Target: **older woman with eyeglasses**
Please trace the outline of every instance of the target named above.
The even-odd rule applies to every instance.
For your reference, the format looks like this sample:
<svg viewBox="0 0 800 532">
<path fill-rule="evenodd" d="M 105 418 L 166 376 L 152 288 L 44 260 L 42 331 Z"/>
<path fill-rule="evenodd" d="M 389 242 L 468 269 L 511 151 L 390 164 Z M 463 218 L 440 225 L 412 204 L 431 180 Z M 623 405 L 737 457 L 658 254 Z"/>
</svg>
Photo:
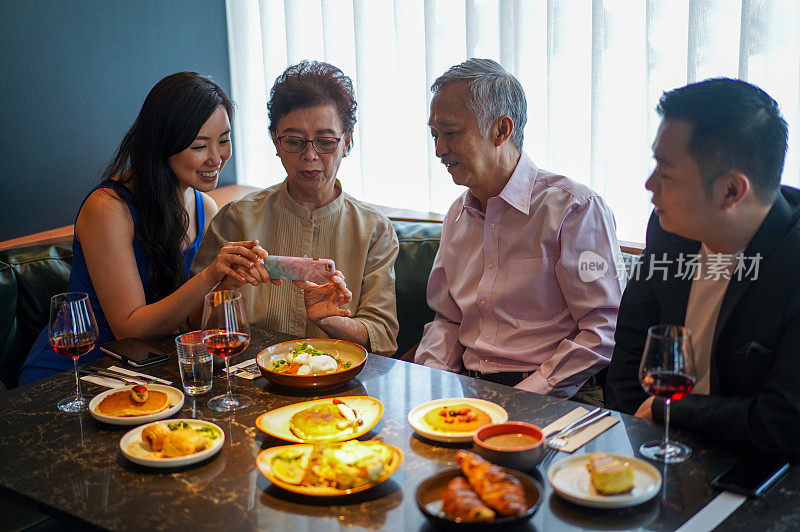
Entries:
<svg viewBox="0 0 800 532">
<path fill-rule="evenodd" d="M 286 179 L 279 184 L 249 195 L 224 207 L 212 221 L 192 266 L 193 271 L 202 269 L 229 240 L 258 239 L 263 248 L 272 255 L 326 258 L 334 259 L 338 271 L 330 283 L 319 285 L 304 281 L 285 283 L 271 279 L 261 265 L 256 264 L 252 272 L 267 283 L 242 286 L 248 314 L 253 324 L 303 337 L 324 336 L 352 341 L 366 347 L 370 352 L 386 355 L 395 353 L 398 328 L 396 313 L 393 266 L 398 250 L 397 238 L 388 218 L 345 193 L 336 177 L 342 160 L 351 150 L 356 119 L 356 103 L 351 79 L 328 63 L 304 61 L 286 69 L 277 79 L 271 90 L 268 106 L 271 138 L 287 174 Z M 226 283 L 237 283 L 231 277 Z"/>
</svg>

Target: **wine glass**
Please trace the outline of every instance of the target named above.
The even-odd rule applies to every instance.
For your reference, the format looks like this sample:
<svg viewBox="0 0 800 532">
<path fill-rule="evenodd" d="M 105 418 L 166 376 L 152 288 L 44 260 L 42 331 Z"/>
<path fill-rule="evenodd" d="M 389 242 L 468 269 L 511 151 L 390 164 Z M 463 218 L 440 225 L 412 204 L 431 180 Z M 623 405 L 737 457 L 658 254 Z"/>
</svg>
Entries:
<svg viewBox="0 0 800 532">
<path fill-rule="evenodd" d="M 227 412 L 242 409 L 252 404 L 252 400 L 246 395 L 232 394 L 231 379 L 229 368 L 229 358 L 240 353 L 248 346 L 250 338 L 250 327 L 244 310 L 242 293 L 234 290 L 224 290 L 210 293 L 205 296 L 203 312 L 201 339 L 206 349 L 211 353 L 224 358 L 227 376 L 227 393 L 210 399 L 208 403 L 209 408 L 222 412 Z"/>
<path fill-rule="evenodd" d="M 691 391 L 695 383 L 690 329 L 679 325 L 657 325 L 649 328 L 644 351 L 639 370 L 639 379 L 643 388 L 648 394 L 665 399 L 665 435 L 663 441 L 650 441 L 641 445 L 640 450 L 642 455 L 653 460 L 668 463 L 682 462 L 691 455 L 691 450 L 687 445 L 669 440 L 670 401 L 681 399 Z"/>
<path fill-rule="evenodd" d="M 78 358 L 92 350 L 98 339 L 98 328 L 87 293 L 79 292 L 70 292 L 54 295 L 50 301 L 50 315 L 48 325 L 48 342 L 52 349 L 62 355 L 73 359 L 76 385 L 76 395 L 64 398 L 56 404 L 60 410 L 68 412 L 76 412 L 85 411 L 88 407 L 89 398 L 82 395 L 78 371 Z"/>
</svg>

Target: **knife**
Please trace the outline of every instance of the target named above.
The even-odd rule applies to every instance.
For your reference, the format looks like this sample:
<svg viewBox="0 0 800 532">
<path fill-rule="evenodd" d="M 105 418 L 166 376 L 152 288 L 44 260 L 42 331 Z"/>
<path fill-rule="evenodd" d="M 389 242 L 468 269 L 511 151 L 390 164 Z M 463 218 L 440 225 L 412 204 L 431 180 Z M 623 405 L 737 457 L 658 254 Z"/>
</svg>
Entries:
<svg viewBox="0 0 800 532">
<path fill-rule="evenodd" d="M 126 384 L 132 383 L 135 384 L 134 381 L 130 381 L 121 377 L 109 373 L 105 374 L 99 372 L 99 371 L 81 368 L 78 372 L 84 375 L 97 376 L 107 379 L 114 380 Z"/>
</svg>

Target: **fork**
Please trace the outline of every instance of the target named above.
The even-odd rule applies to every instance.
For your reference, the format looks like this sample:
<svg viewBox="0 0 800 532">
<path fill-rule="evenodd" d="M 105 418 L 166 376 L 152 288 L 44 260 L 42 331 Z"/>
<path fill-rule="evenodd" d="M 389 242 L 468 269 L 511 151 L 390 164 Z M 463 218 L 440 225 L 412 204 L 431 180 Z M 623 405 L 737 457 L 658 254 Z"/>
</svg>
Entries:
<svg viewBox="0 0 800 532">
<path fill-rule="evenodd" d="M 254 362 L 244 367 L 237 368 L 236 374 L 242 372 L 249 373 L 253 375 L 257 375 L 260 376 L 260 371 L 258 366 L 256 362 Z"/>
<path fill-rule="evenodd" d="M 563 447 L 567 444 L 567 440 L 565 438 L 573 434 L 598 421 L 604 417 L 610 414 L 610 411 L 604 410 L 598 414 L 585 420 L 584 422 L 577 425 L 564 432 L 558 433 L 547 442 L 547 445 L 551 448 L 559 449 Z"/>
<path fill-rule="evenodd" d="M 606 416 L 610 414 L 610 411 L 602 409 L 599 407 L 592 411 L 558 431 L 549 435 L 545 441 L 546 450 L 539 466 L 544 468 L 567 442 L 566 437 L 580 430 Z"/>
</svg>

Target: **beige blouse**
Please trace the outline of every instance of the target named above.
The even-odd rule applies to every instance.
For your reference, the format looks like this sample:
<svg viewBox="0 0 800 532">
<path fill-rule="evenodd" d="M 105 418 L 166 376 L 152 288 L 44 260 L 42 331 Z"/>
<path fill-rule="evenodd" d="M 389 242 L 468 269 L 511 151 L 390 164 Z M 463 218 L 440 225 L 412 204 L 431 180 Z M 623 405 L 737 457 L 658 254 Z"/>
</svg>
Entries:
<svg viewBox="0 0 800 532">
<path fill-rule="evenodd" d="M 399 328 L 396 313 L 394 264 L 398 251 L 398 240 L 390 221 L 382 214 L 343 192 L 332 203 L 311 212 L 290 197 L 285 181 L 271 187 L 248 195 L 223 207 L 210 224 L 191 267 L 192 275 L 198 273 L 213 261 L 220 248 L 229 241 L 258 240 L 267 252 L 274 255 L 327 258 L 334 260 L 353 296 L 351 303 L 342 307 L 351 310 L 351 317 L 363 323 L 368 332 L 372 353 L 391 356 L 397 349 L 396 339 Z M 241 288 L 250 324 L 303 337 L 326 337 L 325 333 L 307 318 L 302 291 L 286 280 L 280 287 L 267 283 L 255 287 L 249 284 Z M 337 179 L 337 189 L 342 190 Z"/>
</svg>

